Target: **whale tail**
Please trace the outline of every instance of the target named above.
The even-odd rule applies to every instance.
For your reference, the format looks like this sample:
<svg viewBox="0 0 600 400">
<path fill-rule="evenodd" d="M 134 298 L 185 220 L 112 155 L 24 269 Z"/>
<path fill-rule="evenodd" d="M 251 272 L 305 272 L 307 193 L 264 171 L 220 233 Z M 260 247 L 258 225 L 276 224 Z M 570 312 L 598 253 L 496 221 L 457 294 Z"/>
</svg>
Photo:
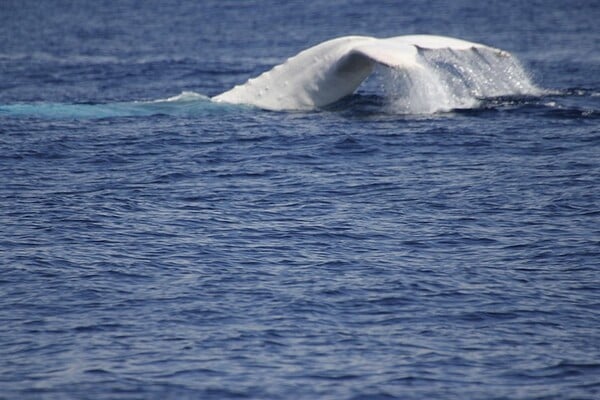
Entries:
<svg viewBox="0 0 600 400">
<path fill-rule="evenodd" d="M 435 99 L 440 109 L 461 107 L 467 105 L 464 101 L 455 101 L 461 99 L 521 94 L 533 94 L 537 90 L 515 58 L 507 52 L 480 44 L 447 37 L 426 35 L 411 35 L 382 39 L 360 36 L 351 36 L 332 39 L 303 51 L 267 72 L 211 99 L 216 102 L 247 104 L 270 110 L 309 110 L 326 106 L 354 92 L 371 73 L 376 65 L 381 65 L 391 70 L 395 81 L 403 82 L 414 104 L 427 104 L 428 98 Z M 420 112 L 419 108 L 410 106 L 409 110 Z"/>
</svg>

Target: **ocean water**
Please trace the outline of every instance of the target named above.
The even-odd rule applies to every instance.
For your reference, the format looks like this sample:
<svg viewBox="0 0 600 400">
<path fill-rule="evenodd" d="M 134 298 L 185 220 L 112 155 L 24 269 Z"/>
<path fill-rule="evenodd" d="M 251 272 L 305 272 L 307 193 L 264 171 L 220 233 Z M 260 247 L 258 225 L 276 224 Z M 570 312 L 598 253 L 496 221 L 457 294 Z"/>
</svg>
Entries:
<svg viewBox="0 0 600 400">
<path fill-rule="evenodd" d="M 596 1 L 326 1 L 1 1 L 0 9 L 0 399 L 600 399 L 600 49 L 600 4 Z M 403 88 L 389 72 L 381 69 L 355 94 L 325 109 L 303 112 L 271 112 L 247 106 L 215 104 L 208 99 L 322 41 L 349 34 L 385 37 L 417 33 L 453 36 L 501 48 L 517 56 L 539 90 L 537 94 L 479 98 L 454 110 L 412 109 L 395 97 Z"/>
</svg>

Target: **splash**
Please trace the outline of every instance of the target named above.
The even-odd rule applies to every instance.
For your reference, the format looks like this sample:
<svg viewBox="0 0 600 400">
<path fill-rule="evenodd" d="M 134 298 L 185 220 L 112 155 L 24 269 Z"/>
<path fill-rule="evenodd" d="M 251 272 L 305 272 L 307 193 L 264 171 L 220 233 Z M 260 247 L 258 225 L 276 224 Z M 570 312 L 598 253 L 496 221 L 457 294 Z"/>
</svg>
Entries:
<svg viewBox="0 0 600 400">
<path fill-rule="evenodd" d="M 379 72 L 381 76 L 382 85 L 387 101 L 386 111 L 392 113 L 425 114 L 450 111 L 456 109 L 467 109 L 479 107 L 482 100 L 503 96 L 539 96 L 544 92 L 532 83 L 526 71 L 516 58 L 505 52 L 484 48 L 473 48 L 468 51 L 455 51 L 451 49 L 437 49 L 433 51 L 421 48 L 417 57 L 418 68 L 407 69 L 389 68 L 381 68 Z"/>
</svg>

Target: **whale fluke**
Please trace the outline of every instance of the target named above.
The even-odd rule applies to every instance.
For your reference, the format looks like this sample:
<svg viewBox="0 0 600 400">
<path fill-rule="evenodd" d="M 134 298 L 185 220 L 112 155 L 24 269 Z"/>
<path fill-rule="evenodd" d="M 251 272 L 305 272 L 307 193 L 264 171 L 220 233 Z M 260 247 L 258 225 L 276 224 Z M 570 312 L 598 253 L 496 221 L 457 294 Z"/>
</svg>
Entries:
<svg viewBox="0 0 600 400">
<path fill-rule="evenodd" d="M 305 50 L 263 74 L 212 98 L 216 102 L 251 105 L 268 110 L 310 110 L 326 106 L 354 92 L 378 64 L 403 73 L 410 78 L 431 80 L 437 83 L 450 79 L 449 85 L 456 85 L 456 79 L 460 80 L 473 96 L 496 96 L 526 93 L 535 89 L 517 62 L 509 53 L 485 45 L 448 37 L 427 35 L 411 35 L 381 39 L 363 36 L 349 36 L 332 39 Z M 491 93 L 487 93 L 483 86 L 493 81 Z"/>
</svg>

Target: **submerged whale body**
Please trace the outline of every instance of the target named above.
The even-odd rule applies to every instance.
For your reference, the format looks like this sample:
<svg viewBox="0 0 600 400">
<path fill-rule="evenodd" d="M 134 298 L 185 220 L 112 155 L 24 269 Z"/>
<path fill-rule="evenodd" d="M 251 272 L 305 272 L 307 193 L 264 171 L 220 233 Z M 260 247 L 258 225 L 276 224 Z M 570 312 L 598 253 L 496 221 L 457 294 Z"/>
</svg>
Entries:
<svg viewBox="0 0 600 400">
<path fill-rule="evenodd" d="M 480 98 L 510 95 L 535 94 L 537 90 L 517 60 L 508 52 L 480 44 L 443 36 L 419 35 L 411 35 L 381 39 L 362 36 L 350 36 L 333 39 L 307 49 L 263 74 L 212 98 L 213 101 L 236 104 L 246 104 L 269 110 L 311 110 L 327 106 L 353 93 L 378 65 L 386 67 L 402 89 L 400 96 L 410 100 L 403 103 L 407 111 L 426 112 L 471 106 Z"/>
<path fill-rule="evenodd" d="M 370 96 L 355 96 L 358 102 L 343 102 L 327 109 L 334 110 L 348 105 L 364 107 L 363 99 L 369 99 L 368 107 L 375 103 L 378 111 L 388 114 L 429 114 L 457 109 L 471 109 L 487 103 L 486 98 L 496 102 L 495 98 L 528 95 L 538 96 L 545 93 L 530 82 L 528 75 L 515 57 L 505 51 L 484 45 L 447 37 L 424 35 L 412 35 L 382 39 L 360 36 L 350 36 L 333 39 L 307 49 L 261 75 L 212 98 L 193 92 L 185 92 L 169 98 L 149 101 L 135 101 L 104 104 L 32 103 L 0 104 L 0 116 L 38 116 L 50 118 L 102 118 L 118 116 L 143 116 L 160 114 L 179 115 L 195 115 L 199 113 L 224 112 L 233 108 L 220 106 L 224 104 L 243 104 L 269 110 L 319 110 L 352 94 L 376 70 L 377 88 L 367 82 L 362 91 Z M 372 88 L 376 90 L 375 96 L 370 97 Z"/>
</svg>

